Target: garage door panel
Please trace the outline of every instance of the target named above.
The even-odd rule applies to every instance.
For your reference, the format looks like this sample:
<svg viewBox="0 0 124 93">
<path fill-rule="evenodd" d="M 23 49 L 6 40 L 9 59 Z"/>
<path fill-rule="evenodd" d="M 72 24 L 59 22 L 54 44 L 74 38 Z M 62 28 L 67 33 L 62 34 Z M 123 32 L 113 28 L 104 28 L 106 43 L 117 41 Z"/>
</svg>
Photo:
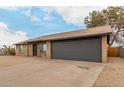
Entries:
<svg viewBox="0 0 124 93">
<path fill-rule="evenodd" d="M 101 39 L 100 37 L 96 37 L 94 38 L 85 38 L 79 39 L 69 40 L 53 41 L 52 42 L 52 58 L 59 59 L 66 59 L 77 60 L 92 61 L 100 62 L 101 60 Z"/>
</svg>

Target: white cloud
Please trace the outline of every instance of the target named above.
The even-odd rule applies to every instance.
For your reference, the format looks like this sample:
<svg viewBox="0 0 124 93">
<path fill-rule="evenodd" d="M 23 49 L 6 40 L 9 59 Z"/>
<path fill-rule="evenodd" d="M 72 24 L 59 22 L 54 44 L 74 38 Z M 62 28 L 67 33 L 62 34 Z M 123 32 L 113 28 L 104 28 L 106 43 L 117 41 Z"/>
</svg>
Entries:
<svg viewBox="0 0 124 93">
<path fill-rule="evenodd" d="M 36 16 L 35 13 L 34 13 L 30 10 L 32 10 L 32 7 L 20 7 L 22 8 L 26 11 L 22 11 L 24 12 L 22 13 L 28 17 L 30 17 L 33 22 L 41 22 L 41 17 Z M 52 17 L 50 14 L 52 13 L 54 9 L 49 7 L 48 8 L 46 7 L 36 7 L 42 10 L 40 11 L 44 11 L 43 12 L 42 20 L 46 21 L 50 21 Z"/>
<path fill-rule="evenodd" d="M 97 10 L 101 11 L 103 9 L 107 8 L 107 6 L 49 6 L 51 7 L 47 6 L 49 7 L 43 6 L 45 7 L 41 7 L 41 8 L 45 14 L 46 14 L 48 15 L 44 18 L 47 19 L 47 16 L 51 13 L 56 11 L 58 14 L 62 16 L 64 20 L 68 23 L 79 24 L 77 23 L 82 23 L 85 21 L 83 19 L 90 14 L 88 13 L 94 11 L 92 10 Z"/>
<path fill-rule="evenodd" d="M 43 20 L 46 21 L 50 21 L 52 19 L 50 15 L 47 13 L 45 13 L 43 17 Z"/>
<path fill-rule="evenodd" d="M 41 18 L 45 21 L 47 21 L 51 20 L 52 16 L 51 18 L 50 12 L 51 13 L 55 11 L 62 16 L 64 20 L 68 23 L 79 24 L 77 23 L 82 23 L 85 21 L 83 20 L 87 15 L 88 17 L 89 12 L 92 12 L 94 10 L 101 10 L 105 8 L 107 8 L 107 6 L 49 6 L 51 7 L 47 6 L 49 7 L 45 6 L 41 6 L 43 7 L 38 7 L 36 8 L 42 9 L 42 10 L 44 14 L 43 18 Z M 41 19 L 31 12 L 32 7 L 16 7 L 12 6 L 14 7 L 0 7 L 0 8 L 9 10 L 13 10 L 22 9 L 26 11 L 22 11 L 24 14 L 25 15 L 29 17 L 30 17 L 33 22 L 40 22 L 41 20 Z"/>
<path fill-rule="evenodd" d="M 75 24 L 79 23 L 83 23 L 84 20 L 83 20 L 87 15 L 88 17 L 89 12 L 92 12 L 94 10 L 101 10 L 107 7 L 103 6 L 105 7 L 97 6 L 76 6 L 78 7 L 74 6 L 76 7 L 72 6 L 68 7 L 64 6 L 65 7 L 61 7 L 57 6 L 59 7 L 54 7 L 55 10 L 63 17 L 66 22 Z"/>
<path fill-rule="evenodd" d="M 43 7 L 37 7 L 42 10 L 40 11 L 43 11 L 43 14 L 42 19 L 45 21 L 51 21 L 54 16 L 51 15 L 52 12 L 54 12 L 54 7 L 53 7 L 41 6 Z"/>
<path fill-rule="evenodd" d="M 40 18 L 36 17 L 38 16 L 33 15 L 33 12 L 32 14 L 31 9 L 26 10 L 28 11 L 24 11 L 24 14 L 29 17 L 30 17 L 33 22 L 37 22 L 41 21 Z"/>
<path fill-rule="evenodd" d="M 14 6 L 12 7 L 13 6 L 7 7 L 9 6 L 3 6 L 5 7 L 0 7 L 0 9 L 8 10 L 11 11 L 15 11 L 21 9 L 23 10 L 21 10 L 23 14 L 29 17 L 30 17 L 33 22 L 37 21 L 41 21 L 40 20 L 37 16 L 33 15 L 33 13 L 31 13 L 31 11 L 32 7 L 27 7 L 23 6 L 19 7 Z"/>
<path fill-rule="evenodd" d="M 0 30 L 4 31 L 7 30 L 8 30 L 8 29 L 7 25 L 1 22 L 0 23 Z"/>
<path fill-rule="evenodd" d="M 19 31 L 14 31 L 10 30 L 6 24 L 1 22 L 0 23 L 0 46 L 5 45 L 11 45 L 18 42 L 29 39 L 26 33 L 27 32 Z"/>
</svg>

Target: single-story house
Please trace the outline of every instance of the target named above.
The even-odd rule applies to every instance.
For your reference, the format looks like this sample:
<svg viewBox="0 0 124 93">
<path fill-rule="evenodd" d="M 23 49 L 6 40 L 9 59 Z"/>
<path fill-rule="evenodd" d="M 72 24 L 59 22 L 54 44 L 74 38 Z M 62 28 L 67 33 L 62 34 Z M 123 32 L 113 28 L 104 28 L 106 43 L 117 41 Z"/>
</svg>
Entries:
<svg viewBox="0 0 124 93">
<path fill-rule="evenodd" d="M 37 38 L 31 39 L 21 42 L 15 44 L 16 46 L 16 55 L 21 56 L 39 56 L 44 58 L 55 59 L 75 60 L 79 60 L 95 62 L 107 62 L 108 52 L 108 46 L 110 38 L 110 33 L 111 35 L 112 31 L 111 27 L 107 25 L 108 26 L 102 26 L 90 28 L 84 30 L 80 30 L 68 32 L 61 33 L 49 35 L 43 36 Z"/>
</svg>

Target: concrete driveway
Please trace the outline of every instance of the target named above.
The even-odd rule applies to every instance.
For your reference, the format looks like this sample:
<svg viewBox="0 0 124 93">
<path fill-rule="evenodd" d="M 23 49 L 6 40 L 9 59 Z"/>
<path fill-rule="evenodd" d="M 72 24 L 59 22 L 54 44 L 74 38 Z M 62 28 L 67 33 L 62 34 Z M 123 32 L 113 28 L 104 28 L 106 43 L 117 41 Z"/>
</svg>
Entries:
<svg viewBox="0 0 124 93">
<path fill-rule="evenodd" d="M 92 86 L 100 73 L 102 70 L 104 66 L 104 64 L 92 62 L 75 61 L 63 60 L 52 60 L 42 59 L 39 57 L 23 57 L 5 56 L 1 56 L 0 59 L 0 86 L 20 86 L 24 87 L 26 86 L 31 87 L 35 86 L 39 87 L 41 86 L 45 87 L 46 86 L 53 87 L 58 86 L 65 87 L 70 86 L 74 87 L 83 86 L 83 87 Z"/>
</svg>

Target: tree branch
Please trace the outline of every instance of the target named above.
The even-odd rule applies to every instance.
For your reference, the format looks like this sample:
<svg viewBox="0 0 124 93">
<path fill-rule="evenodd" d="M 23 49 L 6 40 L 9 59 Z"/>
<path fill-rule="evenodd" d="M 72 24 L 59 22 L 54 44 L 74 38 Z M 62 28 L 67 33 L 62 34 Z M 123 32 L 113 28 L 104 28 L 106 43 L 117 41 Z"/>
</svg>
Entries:
<svg viewBox="0 0 124 93">
<path fill-rule="evenodd" d="M 118 29 L 113 38 L 113 39 L 109 45 L 110 48 L 114 42 L 115 41 L 117 36 L 120 31 L 120 29 Z"/>
</svg>

